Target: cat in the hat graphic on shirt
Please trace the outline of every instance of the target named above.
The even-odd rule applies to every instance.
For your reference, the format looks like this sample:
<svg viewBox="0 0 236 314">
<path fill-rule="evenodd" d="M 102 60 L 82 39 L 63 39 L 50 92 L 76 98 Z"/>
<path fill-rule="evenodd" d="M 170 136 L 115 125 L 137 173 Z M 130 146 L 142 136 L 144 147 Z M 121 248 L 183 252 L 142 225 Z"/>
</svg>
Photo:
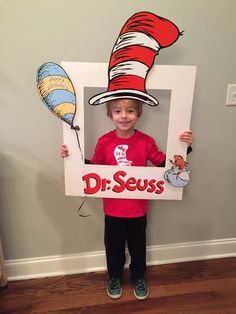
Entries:
<svg viewBox="0 0 236 314">
<path fill-rule="evenodd" d="M 117 165 L 122 166 L 131 166 L 132 161 L 127 160 L 126 153 L 126 152 L 128 149 L 128 145 L 124 145 L 126 144 L 122 145 L 119 145 L 115 148 L 114 153 L 115 158 L 117 162 Z"/>
</svg>

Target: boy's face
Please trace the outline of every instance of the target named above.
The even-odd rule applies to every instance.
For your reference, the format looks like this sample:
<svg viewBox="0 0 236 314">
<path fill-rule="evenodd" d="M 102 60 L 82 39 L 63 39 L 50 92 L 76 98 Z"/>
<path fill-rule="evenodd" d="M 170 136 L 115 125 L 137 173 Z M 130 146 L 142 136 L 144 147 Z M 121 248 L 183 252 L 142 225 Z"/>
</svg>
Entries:
<svg viewBox="0 0 236 314">
<path fill-rule="evenodd" d="M 124 136 L 131 136 L 134 132 L 135 125 L 137 121 L 139 118 L 137 104 L 135 100 L 129 99 L 120 99 L 118 100 L 112 101 L 111 105 L 110 106 L 110 117 L 114 124 L 116 129 L 117 135 Z"/>
</svg>

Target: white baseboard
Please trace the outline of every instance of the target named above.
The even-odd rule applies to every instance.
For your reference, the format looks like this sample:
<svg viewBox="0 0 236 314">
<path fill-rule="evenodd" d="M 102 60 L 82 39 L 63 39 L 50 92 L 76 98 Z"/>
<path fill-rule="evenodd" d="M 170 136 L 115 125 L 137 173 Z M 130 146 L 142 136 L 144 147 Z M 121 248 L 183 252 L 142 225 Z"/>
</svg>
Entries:
<svg viewBox="0 0 236 314">
<path fill-rule="evenodd" d="M 9 281 L 53 276 L 100 271 L 104 271 L 106 267 L 105 251 L 99 251 L 97 252 L 90 252 L 77 254 L 53 256 L 25 259 L 9 260 L 5 261 L 8 278 Z M 174 244 L 151 246 L 147 247 L 147 265 L 154 265 L 174 263 L 210 259 L 231 257 L 236 256 L 236 238 L 232 239 L 225 239 L 195 242 L 180 243 Z M 127 266 L 129 262 L 127 258 Z"/>
</svg>

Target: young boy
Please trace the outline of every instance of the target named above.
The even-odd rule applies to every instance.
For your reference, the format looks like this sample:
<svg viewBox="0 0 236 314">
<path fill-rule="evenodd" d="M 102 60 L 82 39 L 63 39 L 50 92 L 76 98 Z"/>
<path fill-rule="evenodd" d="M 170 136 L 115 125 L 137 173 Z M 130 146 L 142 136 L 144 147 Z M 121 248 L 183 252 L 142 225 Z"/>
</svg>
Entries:
<svg viewBox="0 0 236 314">
<path fill-rule="evenodd" d="M 105 198 L 103 201 L 105 217 L 105 243 L 107 266 L 109 276 L 107 288 L 107 292 L 110 297 L 115 299 L 120 297 L 122 293 L 122 274 L 125 263 L 125 245 L 127 244 L 131 259 L 130 268 L 131 276 L 134 287 L 134 295 L 139 300 L 147 299 L 149 292 L 145 278 L 146 266 L 146 228 L 147 220 L 146 216 L 148 208 L 148 200 L 133 199 Z M 153 138 L 135 129 L 136 123 L 142 114 L 142 102 L 132 99 L 118 99 L 107 102 L 107 114 L 114 123 L 115 129 L 101 137 L 98 141 L 91 163 L 95 164 L 137 166 L 147 166 L 147 160 L 151 161 L 154 166 L 164 166 L 166 157 L 164 153 L 159 150 Z M 192 131 L 189 130 L 184 132 L 179 136 L 180 140 L 187 143 L 189 148 L 193 141 Z M 61 156 L 65 157 L 69 156 L 69 151 L 66 145 L 61 145 Z M 119 151 L 125 151 L 125 158 L 116 153 Z"/>
</svg>

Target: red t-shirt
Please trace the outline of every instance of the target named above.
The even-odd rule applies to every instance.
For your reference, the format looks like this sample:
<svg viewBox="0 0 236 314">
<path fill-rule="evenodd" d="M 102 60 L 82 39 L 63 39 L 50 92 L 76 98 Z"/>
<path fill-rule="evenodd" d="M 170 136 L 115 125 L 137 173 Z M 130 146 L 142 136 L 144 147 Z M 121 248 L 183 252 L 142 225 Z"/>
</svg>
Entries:
<svg viewBox="0 0 236 314">
<path fill-rule="evenodd" d="M 138 166 L 147 166 L 147 161 L 150 161 L 154 166 L 158 166 L 164 162 L 166 157 L 164 153 L 159 150 L 153 138 L 137 130 L 135 132 L 130 138 L 121 138 L 117 136 L 114 130 L 104 135 L 99 139 L 95 149 L 94 155 L 91 161 L 93 164 L 106 165 Z M 135 199 L 103 198 L 104 209 L 104 213 L 109 216 L 129 218 L 145 216 L 148 208 L 148 200 Z"/>
</svg>

